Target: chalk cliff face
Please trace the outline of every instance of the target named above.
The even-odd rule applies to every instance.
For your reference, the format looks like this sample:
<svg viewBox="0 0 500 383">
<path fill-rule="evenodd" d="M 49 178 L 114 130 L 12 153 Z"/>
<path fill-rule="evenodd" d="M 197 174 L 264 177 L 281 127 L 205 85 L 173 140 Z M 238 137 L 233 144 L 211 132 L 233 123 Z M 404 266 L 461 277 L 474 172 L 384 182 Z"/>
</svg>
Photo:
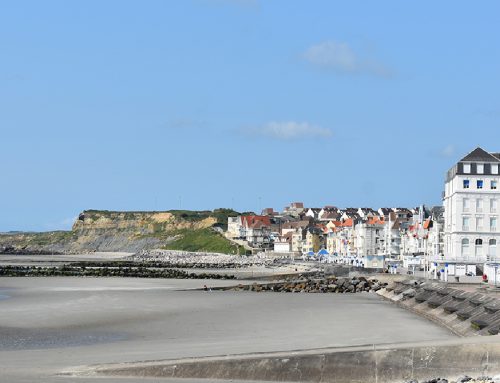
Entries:
<svg viewBox="0 0 500 383">
<path fill-rule="evenodd" d="M 204 217 L 197 220 L 186 220 L 182 217 L 182 213 L 177 215 L 171 212 L 121 212 L 99 211 L 89 210 L 81 213 L 72 228 L 73 232 L 86 233 L 90 231 L 107 231 L 111 230 L 118 231 L 127 231 L 135 233 L 136 235 L 153 234 L 159 234 L 176 230 L 187 229 L 199 229 L 211 227 L 217 223 L 217 219 L 211 216 Z"/>
<path fill-rule="evenodd" d="M 160 248 L 179 238 L 184 232 L 208 229 L 226 224 L 228 214 L 237 213 L 227 209 L 219 209 L 212 211 L 182 211 L 146 212 L 125 212 L 94 210 L 87 210 L 82 212 L 74 223 L 71 231 L 65 232 L 29 233 L 7 234 L 0 235 L 0 252 L 26 253 L 49 253 L 53 252 L 64 253 L 77 253 L 93 251 L 113 251 L 136 252 L 143 249 Z"/>
</svg>

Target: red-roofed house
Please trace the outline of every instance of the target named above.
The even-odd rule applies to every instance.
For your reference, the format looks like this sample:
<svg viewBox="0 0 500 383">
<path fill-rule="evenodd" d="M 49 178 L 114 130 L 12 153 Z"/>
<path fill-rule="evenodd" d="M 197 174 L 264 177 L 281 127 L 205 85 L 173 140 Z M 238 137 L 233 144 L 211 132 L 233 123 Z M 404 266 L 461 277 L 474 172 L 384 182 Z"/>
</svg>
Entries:
<svg viewBox="0 0 500 383">
<path fill-rule="evenodd" d="M 351 218 L 347 218 L 349 219 L 345 219 L 342 223 L 342 227 L 352 227 L 353 225 L 353 219 Z"/>
<path fill-rule="evenodd" d="M 271 225 L 270 216 L 247 215 L 249 216 L 228 217 L 228 229 L 227 236 L 232 239 L 239 239 L 247 241 L 251 247 L 267 247 L 270 243 Z"/>
</svg>

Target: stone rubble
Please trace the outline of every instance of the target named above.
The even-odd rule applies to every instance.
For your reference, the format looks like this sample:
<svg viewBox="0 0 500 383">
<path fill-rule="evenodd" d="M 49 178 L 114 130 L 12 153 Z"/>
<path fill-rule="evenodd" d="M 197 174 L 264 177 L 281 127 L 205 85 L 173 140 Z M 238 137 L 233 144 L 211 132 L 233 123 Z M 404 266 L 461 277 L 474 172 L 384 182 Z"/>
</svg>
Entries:
<svg viewBox="0 0 500 383">
<path fill-rule="evenodd" d="M 238 268 L 254 266 L 271 266 L 280 262 L 280 258 L 274 257 L 269 257 L 261 254 L 250 256 L 223 254 L 219 253 L 201 252 L 196 253 L 183 251 L 154 249 L 156 250 L 144 250 L 139 253 L 129 257 L 127 259 L 135 261 L 154 261 L 167 262 L 172 264 L 176 264 L 180 267 L 193 268 Z"/>
<path fill-rule="evenodd" d="M 449 380 L 445 378 L 441 378 L 439 377 L 430 379 L 420 382 L 421 383 L 500 383 L 500 377 L 498 376 L 493 378 L 486 376 L 482 376 L 475 378 L 473 378 L 467 375 L 463 375 L 455 380 Z M 403 383 L 419 383 L 419 381 L 417 380 L 408 380 Z"/>
<path fill-rule="evenodd" d="M 279 282 L 267 283 L 255 283 L 251 285 L 241 285 L 234 287 L 228 288 L 228 290 L 237 291 L 246 291 L 263 292 L 267 291 L 274 292 L 299 293 L 346 293 L 369 292 L 374 292 L 379 290 L 387 285 L 374 278 L 369 279 L 363 276 L 350 278 L 338 278 L 334 276 L 324 277 L 319 277 L 314 276 L 310 277 L 302 277 L 297 279 Z"/>
</svg>

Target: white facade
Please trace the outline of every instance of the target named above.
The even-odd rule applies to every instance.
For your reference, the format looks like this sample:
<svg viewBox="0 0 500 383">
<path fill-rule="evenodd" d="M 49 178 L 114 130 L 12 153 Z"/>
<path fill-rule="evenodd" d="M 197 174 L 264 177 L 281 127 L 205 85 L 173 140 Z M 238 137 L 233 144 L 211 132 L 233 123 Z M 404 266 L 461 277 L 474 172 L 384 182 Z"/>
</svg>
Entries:
<svg viewBox="0 0 500 383">
<path fill-rule="evenodd" d="M 227 237 L 231 239 L 235 239 L 243 237 L 244 233 L 244 230 L 242 226 L 241 221 L 239 217 L 228 217 L 228 228 L 226 234 Z"/>
<path fill-rule="evenodd" d="M 499 171 L 500 155 L 488 153 L 478 147 L 463 159 L 448 172 L 444 194 L 445 219 L 444 234 L 444 252 L 445 260 L 479 264 L 491 260 L 499 259 L 500 253 L 497 245 L 500 240 L 500 233 L 498 229 L 499 219 L 500 190 L 498 187 L 500 179 Z"/>
<path fill-rule="evenodd" d="M 274 252 L 279 253 L 286 253 L 291 252 L 291 243 L 289 242 L 283 241 L 285 242 L 274 242 Z"/>
<path fill-rule="evenodd" d="M 484 274 L 486 274 L 488 279 L 488 283 L 494 285 L 499 286 L 500 284 L 500 264 L 496 263 L 486 263 L 484 267 Z"/>
<path fill-rule="evenodd" d="M 357 254 L 363 257 L 369 255 L 376 255 L 381 253 L 381 243 L 380 238 L 383 237 L 384 230 L 384 226 L 380 223 L 372 224 L 366 222 L 356 225 L 356 244 Z"/>
<path fill-rule="evenodd" d="M 305 234 L 303 229 L 297 228 L 299 229 L 295 229 L 295 231 L 292 235 L 292 249 L 290 249 L 294 252 L 302 252 L 302 250 L 304 242 Z"/>
<path fill-rule="evenodd" d="M 382 245 L 383 250 L 382 253 L 386 255 L 387 258 L 393 258 L 391 259 L 399 258 L 401 251 L 401 237 L 399 231 L 395 226 L 395 223 L 389 221 L 385 223 L 384 228 L 383 234 Z"/>
</svg>

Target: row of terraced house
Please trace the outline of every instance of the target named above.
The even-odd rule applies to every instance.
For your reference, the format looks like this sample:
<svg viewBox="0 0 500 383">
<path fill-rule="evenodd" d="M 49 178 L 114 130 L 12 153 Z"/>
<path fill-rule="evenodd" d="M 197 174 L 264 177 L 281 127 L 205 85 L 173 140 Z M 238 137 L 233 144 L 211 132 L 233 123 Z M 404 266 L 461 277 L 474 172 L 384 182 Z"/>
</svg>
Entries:
<svg viewBox="0 0 500 383">
<path fill-rule="evenodd" d="M 264 209 L 260 215 L 229 217 L 227 236 L 232 239 L 245 240 L 252 248 L 272 250 L 276 253 L 286 253 L 305 254 L 309 256 L 317 256 L 321 251 L 323 256 L 348 257 L 361 257 L 381 255 L 388 259 L 397 259 L 403 254 L 419 254 L 433 247 L 435 228 L 442 226 L 443 211 L 440 207 L 428 209 L 424 206 L 416 208 L 381 208 L 377 210 L 370 208 L 350 208 L 342 209 L 332 206 L 326 206 L 322 208 L 306 208 L 302 202 L 293 202 L 281 212 L 275 212 L 272 208 Z"/>
</svg>

